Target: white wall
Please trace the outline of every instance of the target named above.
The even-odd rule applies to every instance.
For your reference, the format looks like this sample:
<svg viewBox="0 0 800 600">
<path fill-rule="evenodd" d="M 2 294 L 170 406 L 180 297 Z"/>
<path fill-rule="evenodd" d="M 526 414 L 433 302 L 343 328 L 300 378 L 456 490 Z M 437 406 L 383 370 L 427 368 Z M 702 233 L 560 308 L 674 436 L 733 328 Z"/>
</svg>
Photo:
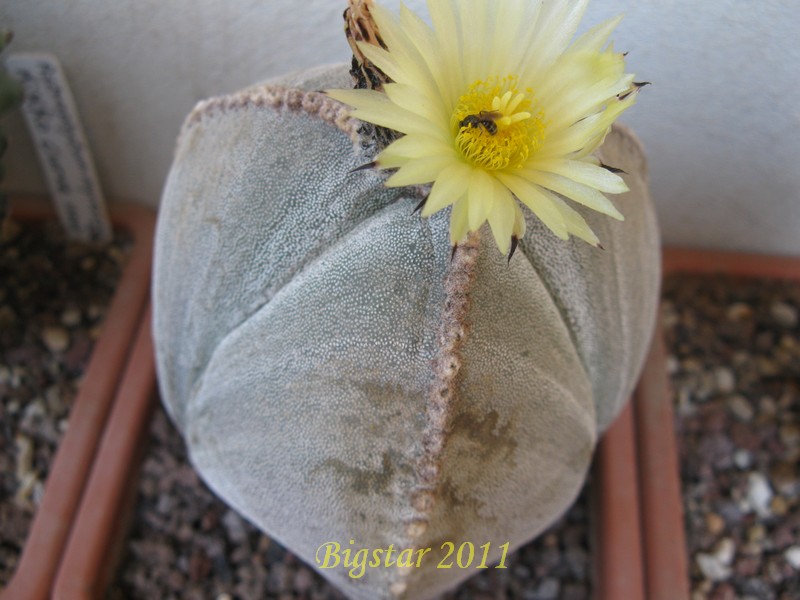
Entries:
<svg viewBox="0 0 800 600">
<path fill-rule="evenodd" d="M 629 66 L 640 78 L 654 82 L 622 120 L 635 128 L 649 150 L 653 187 L 667 243 L 800 255 L 800 43 L 800 1 L 784 0 L 593 0 L 585 24 L 589 25 L 621 12 L 627 15 L 615 36 L 618 48 L 630 50 Z M 12 51 L 46 50 L 58 54 L 69 77 L 97 162 L 100 179 L 107 194 L 156 206 L 182 119 L 197 100 L 236 89 L 284 72 L 323 63 L 347 61 L 350 54 L 342 33 L 341 15 L 346 0 L 61 0 L 7 0 L 0 8 L 0 24 L 16 31 Z M 15 140 L 6 160 L 8 175 L 5 188 L 17 191 L 42 191 L 41 175 L 19 118 L 9 118 L 6 123 Z M 407 0 L 412 8 L 421 9 L 424 0 Z M 396 8 L 399 0 L 386 2 Z"/>
</svg>

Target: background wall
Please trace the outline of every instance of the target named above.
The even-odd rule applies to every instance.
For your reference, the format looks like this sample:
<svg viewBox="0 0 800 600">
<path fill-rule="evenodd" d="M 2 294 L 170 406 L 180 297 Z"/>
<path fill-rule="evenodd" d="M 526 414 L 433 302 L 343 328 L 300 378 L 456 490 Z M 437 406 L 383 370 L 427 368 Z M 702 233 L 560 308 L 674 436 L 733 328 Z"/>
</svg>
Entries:
<svg viewBox="0 0 800 600">
<path fill-rule="evenodd" d="M 800 2 L 793 0 L 593 0 L 584 23 L 586 27 L 623 11 L 627 15 L 614 37 L 617 48 L 629 50 L 629 69 L 655 84 L 643 91 L 639 103 L 622 118 L 638 132 L 649 152 L 653 188 L 666 243 L 800 255 L 800 67 L 800 47 L 796 40 L 800 18 Z M 171 160 L 175 137 L 186 114 L 199 99 L 228 92 L 291 70 L 350 59 L 340 20 L 346 0 L 171 0 L 69 0 L 8 0 L 0 6 L 0 24 L 16 32 L 11 51 L 50 51 L 59 57 L 71 83 L 106 195 L 156 206 Z M 20 118 L 14 115 L 6 122 L 13 139 L 6 161 L 8 174 L 5 188 L 15 191 L 44 191 L 41 174 Z M 409 6 L 422 11 L 424 0 L 406 0 Z M 385 0 L 396 9 L 400 0 Z"/>
</svg>

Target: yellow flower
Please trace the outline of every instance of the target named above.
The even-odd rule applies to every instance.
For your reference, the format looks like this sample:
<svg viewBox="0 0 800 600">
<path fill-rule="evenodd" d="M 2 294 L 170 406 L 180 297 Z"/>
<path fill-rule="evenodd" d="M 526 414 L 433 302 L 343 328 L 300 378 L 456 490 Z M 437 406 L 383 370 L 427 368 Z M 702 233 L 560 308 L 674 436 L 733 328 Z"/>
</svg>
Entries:
<svg viewBox="0 0 800 600">
<path fill-rule="evenodd" d="M 376 160 L 378 168 L 398 170 L 385 181 L 391 187 L 433 183 L 421 213 L 426 217 L 451 205 L 450 238 L 454 245 L 488 221 L 501 253 L 513 251 L 526 229 L 519 202 L 525 205 L 559 237 L 566 240 L 571 234 L 599 246 L 598 239 L 581 216 L 564 201 L 563 197 L 622 221 L 623 217 L 603 193 L 621 193 L 628 190 L 622 178 L 592 155 L 604 139 L 616 117 L 635 102 L 639 85 L 624 70 L 624 57 L 606 43 L 620 17 L 593 28 L 569 45 L 589 0 L 427 0 L 433 28 L 402 4 L 399 18 L 378 4 L 370 8 L 385 48 L 359 42 L 360 51 L 393 81 L 380 90 L 330 90 L 329 95 L 353 107 L 356 118 L 406 134 L 381 151 Z"/>
</svg>

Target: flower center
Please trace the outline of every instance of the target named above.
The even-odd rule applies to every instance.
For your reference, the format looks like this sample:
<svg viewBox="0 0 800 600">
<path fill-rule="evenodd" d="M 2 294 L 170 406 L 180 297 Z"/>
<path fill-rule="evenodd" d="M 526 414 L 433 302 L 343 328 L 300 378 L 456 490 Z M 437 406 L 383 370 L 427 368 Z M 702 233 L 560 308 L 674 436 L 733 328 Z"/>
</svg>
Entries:
<svg viewBox="0 0 800 600">
<path fill-rule="evenodd" d="M 499 170 L 510 166 L 521 167 L 532 153 L 542 146 L 545 135 L 542 110 L 536 110 L 531 99 L 532 92 L 529 88 L 521 92 L 517 89 L 517 77 L 508 76 L 502 79 L 479 80 L 471 85 L 468 92 L 460 97 L 451 117 L 451 124 L 455 137 L 455 144 L 465 158 L 472 163 L 489 170 Z"/>
</svg>

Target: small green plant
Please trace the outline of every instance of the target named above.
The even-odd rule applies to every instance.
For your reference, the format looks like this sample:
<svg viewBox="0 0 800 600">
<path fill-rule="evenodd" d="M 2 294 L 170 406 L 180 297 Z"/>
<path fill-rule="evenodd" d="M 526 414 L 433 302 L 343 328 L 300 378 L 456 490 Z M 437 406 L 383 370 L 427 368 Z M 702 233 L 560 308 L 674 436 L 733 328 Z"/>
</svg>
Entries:
<svg viewBox="0 0 800 600">
<path fill-rule="evenodd" d="M 20 104 L 22 99 L 22 88 L 19 82 L 12 78 L 4 69 L 0 68 L 0 118 Z M 0 52 L 1 54 L 13 37 L 11 32 L 0 29 Z M 8 143 L 5 132 L 0 126 L 0 158 L 1 160 L 6 151 Z M 5 194 L 0 191 L 0 223 L 2 223 L 6 215 L 7 205 Z M 0 182 L 1 184 L 5 173 L 4 166 L 0 162 Z"/>
</svg>

